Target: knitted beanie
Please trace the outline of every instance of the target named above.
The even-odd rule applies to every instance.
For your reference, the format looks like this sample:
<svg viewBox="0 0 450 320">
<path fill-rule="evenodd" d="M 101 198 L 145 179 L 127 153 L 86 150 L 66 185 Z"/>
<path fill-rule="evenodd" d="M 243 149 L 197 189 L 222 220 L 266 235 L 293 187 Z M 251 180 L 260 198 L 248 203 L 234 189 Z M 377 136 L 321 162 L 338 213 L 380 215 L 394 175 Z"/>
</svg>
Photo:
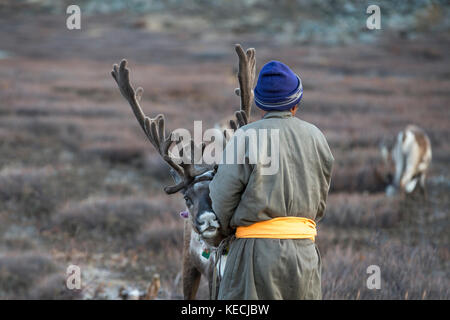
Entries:
<svg viewBox="0 0 450 320">
<path fill-rule="evenodd" d="M 290 70 L 290 68 L 284 64 L 278 61 L 271 61 L 264 65 L 259 74 L 259 77 L 254 91 L 255 97 L 255 104 L 264 111 L 284 110 L 288 110 L 300 102 L 303 94 L 303 89 L 300 77 Z"/>
</svg>

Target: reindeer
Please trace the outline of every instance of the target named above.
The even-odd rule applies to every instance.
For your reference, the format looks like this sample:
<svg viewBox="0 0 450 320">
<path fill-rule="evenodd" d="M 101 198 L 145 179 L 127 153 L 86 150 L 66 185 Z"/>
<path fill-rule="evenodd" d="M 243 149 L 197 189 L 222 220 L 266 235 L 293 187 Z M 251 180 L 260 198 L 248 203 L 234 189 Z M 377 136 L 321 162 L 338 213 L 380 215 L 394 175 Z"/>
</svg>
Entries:
<svg viewBox="0 0 450 320">
<path fill-rule="evenodd" d="M 399 192 L 411 193 L 418 187 L 425 198 L 426 196 L 425 182 L 428 168 L 432 158 L 431 144 L 429 138 L 422 129 L 414 125 L 408 125 L 405 129 L 399 132 L 393 147 L 390 152 L 383 142 L 381 148 L 381 152 L 385 166 L 392 166 L 396 169 L 393 176 L 391 175 L 389 184 L 386 189 L 387 196 L 392 196 Z"/>
<path fill-rule="evenodd" d="M 216 265 L 216 256 L 211 254 L 223 239 L 222 235 L 219 231 L 220 226 L 212 207 L 211 200 L 209 196 L 209 184 L 213 177 L 217 166 L 192 164 L 188 162 L 177 163 L 171 152 L 181 143 L 172 133 L 166 134 L 165 129 L 165 120 L 164 115 L 160 114 L 153 118 L 146 117 L 139 104 L 144 89 L 139 88 L 135 91 L 129 80 L 129 71 L 126 60 L 122 60 L 119 66 L 115 64 L 111 73 L 119 88 L 122 95 L 128 102 L 138 122 L 153 146 L 170 168 L 170 173 L 176 185 L 164 187 L 164 191 L 168 194 L 174 194 L 180 192 L 183 196 L 185 201 L 188 219 L 185 220 L 184 231 L 183 264 L 182 270 L 183 294 L 185 299 L 195 299 L 202 274 L 207 278 L 211 297 L 216 295 L 218 288 L 213 289 L 214 277 L 216 267 L 223 271 L 226 259 L 221 259 L 221 265 Z M 253 90 L 255 75 L 255 49 L 249 49 L 245 52 L 239 44 L 235 48 L 239 58 L 239 67 L 238 72 L 239 88 L 234 91 L 240 96 L 241 104 L 240 110 L 235 112 L 236 121 L 231 120 L 230 125 L 233 131 L 248 123 L 253 96 Z M 204 150 L 205 145 L 196 146 L 192 140 L 189 143 L 191 152 L 200 149 Z M 181 157 L 187 148 L 182 147 L 179 151 Z M 225 141 L 229 138 L 224 131 Z M 193 159 L 193 153 L 189 159 Z"/>
</svg>

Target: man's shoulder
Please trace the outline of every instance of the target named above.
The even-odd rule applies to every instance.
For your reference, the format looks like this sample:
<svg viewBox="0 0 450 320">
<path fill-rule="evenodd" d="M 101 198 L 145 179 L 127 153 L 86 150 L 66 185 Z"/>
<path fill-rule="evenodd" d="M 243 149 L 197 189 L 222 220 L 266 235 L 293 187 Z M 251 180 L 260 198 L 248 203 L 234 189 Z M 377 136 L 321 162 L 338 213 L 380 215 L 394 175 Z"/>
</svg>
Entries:
<svg viewBox="0 0 450 320">
<path fill-rule="evenodd" d="M 260 119 L 249 123 L 245 125 L 240 128 L 241 129 L 244 131 L 246 131 L 250 129 L 259 129 L 266 128 L 268 127 L 268 123 L 264 120 L 266 119 Z"/>
<path fill-rule="evenodd" d="M 313 124 L 303 120 L 299 119 L 297 119 L 299 124 L 305 128 L 309 134 L 317 144 L 317 145 L 321 147 L 319 148 L 324 151 L 326 155 L 326 157 L 331 165 L 334 161 L 334 158 L 329 147 L 328 142 L 324 134 L 318 127 Z"/>
<path fill-rule="evenodd" d="M 299 134 L 304 136 L 307 135 L 313 139 L 323 149 L 329 150 L 329 147 L 328 142 L 323 132 L 315 125 L 306 121 L 297 118 L 296 122 L 297 122 L 299 127 L 303 128 L 303 130 L 299 130 Z"/>
<path fill-rule="evenodd" d="M 295 121 L 299 124 L 298 125 L 303 127 L 308 130 L 309 130 L 313 133 L 317 133 L 318 134 L 323 135 L 322 131 L 315 125 L 311 123 L 301 119 L 294 117 Z"/>
<path fill-rule="evenodd" d="M 292 117 L 288 123 L 287 122 L 285 126 L 282 126 L 288 130 L 293 130 L 297 132 L 301 135 L 305 135 L 317 136 L 322 137 L 323 135 L 322 131 L 315 125 L 311 123 L 296 117 Z"/>
<path fill-rule="evenodd" d="M 295 117 L 290 117 L 282 119 L 281 118 L 261 119 L 250 123 L 240 128 L 244 131 L 247 131 L 251 129 L 272 129 L 274 128 L 282 130 L 292 130 L 297 131 L 304 134 L 306 132 L 312 135 L 315 135 L 323 137 L 324 136 L 322 132 L 318 127 L 313 124 Z"/>
</svg>

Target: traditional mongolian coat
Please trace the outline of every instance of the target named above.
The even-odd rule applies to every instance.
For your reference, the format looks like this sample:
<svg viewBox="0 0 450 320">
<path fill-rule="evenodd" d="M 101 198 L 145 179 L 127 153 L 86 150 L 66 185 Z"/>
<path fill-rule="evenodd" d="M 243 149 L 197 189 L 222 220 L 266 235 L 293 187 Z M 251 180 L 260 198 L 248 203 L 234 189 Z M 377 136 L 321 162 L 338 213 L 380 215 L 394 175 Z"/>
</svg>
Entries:
<svg viewBox="0 0 450 320">
<path fill-rule="evenodd" d="M 222 232 L 226 235 L 232 235 L 238 226 L 244 226 L 278 217 L 292 216 L 309 218 L 317 222 L 324 214 L 329 189 L 331 172 L 334 159 L 324 136 L 318 128 L 311 124 L 292 116 L 291 111 L 270 111 L 262 119 L 240 128 L 244 131 L 251 129 L 279 129 L 279 168 L 275 174 L 262 174 L 262 164 L 258 163 L 230 164 L 222 163 L 210 185 L 210 196 L 212 200 L 212 206 L 220 222 Z M 321 263 L 319 251 L 311 239 L 286 239 L 240 238 L 234 240 L 231 244 L 219 290 L 219 299 L 321 299 Z M 245 147 L 245 156 L 249 158 L 249 148 Z M 269 140 L 268 146 L 275 142 L 268 134 Z M 235 134 L 233 138 L 237 143 Z"/>
</svg>

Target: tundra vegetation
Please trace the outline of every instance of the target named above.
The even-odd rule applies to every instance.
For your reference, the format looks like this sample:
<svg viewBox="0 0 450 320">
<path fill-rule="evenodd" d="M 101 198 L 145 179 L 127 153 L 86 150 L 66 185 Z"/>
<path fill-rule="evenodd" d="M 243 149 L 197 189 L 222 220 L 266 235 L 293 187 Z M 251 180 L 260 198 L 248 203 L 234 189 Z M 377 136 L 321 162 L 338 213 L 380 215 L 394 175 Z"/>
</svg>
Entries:
<svg viewBox="0 0 450 320">
<path fill-rule="evenodd" d="M 123 57 L 133 62 L 133 82 L 143 87 L 150 115 L 162 113 L 170 120 L 170 129 L 185 128 L 192 130 L 194 120 L 203 120 L 203 128 L 213 127 L 218 120 L 233 114 L 240 104 L 232 90 L 237 87 L 234 43 L 256 48 L 258 54 L 256 70 L 272 58 L 283 61 L 302 76 L 305 92 L 298 116 L 318 126 L 325 134 L 336 160 L 325 218 L 318 224 L 317 244 L 323 254 L 323 299 L 450 299 L 449 263 L 450 149 L 448 142 L 450 133 L 448 107 L 450 100 L 448 9 L 442 2 L 410 2 L 408 8 L 382 7 L 382 30 L 365 31 L 365 8 L 361 8 L 361 29 L 353 29 L 355 13 L 348 5 L 341 11 L 326 7 L 325 2 L 283 1 L 274 9 L 267 0 L 258 6 L 251 1 L 244 1 L 242 7 L 234 0 L 225 8 L 213 1 L 205 14 L 196 4 L 182 12 L 176 6 L 152 8 L 136 9 L 118 6 L 104 11 L 98 1 L 80 1 L 81 10 L 91 10 L 82 15 L 81 30 L 68 31 L 65 27 L 63 1 L 50 8 L 47 1 L 5 1 L 0 13 L 0 298 L 107 299 L 145 296 L 146 292 L 161 299 L 182 299 L 181 272 L 184 222 L 177 214 L 186 208 L 180 195 L 167 196 L 161 189 L 171 183 L 166 164 L 149 144 L 110 76 L 111 66 Z M 433 157 L 426 179 L 427 199 L 417 192 L 386 197 L 383 160 L 379 148 L 380 142 L 395 138 L 408 124 L 415 124 L 425 131 L 431 142 Z M 65 272 L 69 265 L 81 266 L 82 290 L 68 291 L 65 286 Z M 366 288 L 367 268 L 370 264 L 380 266 L 381 290 Z M 299 15 L 305 24 L 293 24 L 292 5 L 302 6 Z M 208 298 L 208 283 L 202 280 L 197 297 Z M 240 22 L 236 13 L 255 8 Z M 340 31 L 340 37 L 320 37 L 329 34 Z M 254 107 L 252 119 L 259 117 Z"/>
</svg>

